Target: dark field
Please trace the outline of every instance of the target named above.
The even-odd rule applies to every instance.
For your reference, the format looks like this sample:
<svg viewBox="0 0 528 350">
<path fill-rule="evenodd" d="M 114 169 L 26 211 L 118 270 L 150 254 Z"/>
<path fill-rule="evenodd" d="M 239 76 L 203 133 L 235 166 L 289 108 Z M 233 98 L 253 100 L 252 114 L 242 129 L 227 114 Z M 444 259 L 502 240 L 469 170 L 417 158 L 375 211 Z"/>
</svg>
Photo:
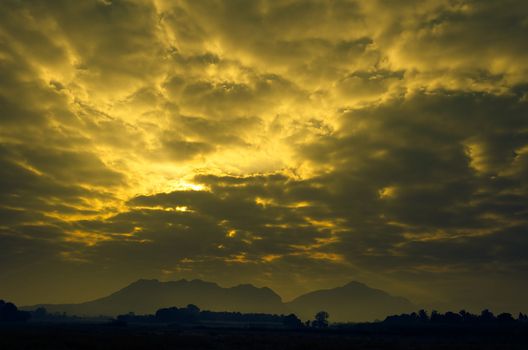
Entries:
<svg viewBox="0 0 528 350">
<path fill-rule="evenodd" d="M 71 325 L 29 324 L 31 325 L 4 326 L 0 327 L 0 350 L 17 349 L 191 349 L 520 349 L 528 349 L 528 337 L 522 329 L 495 330 L 483 329 L 477 330 L 425 329 L 343 330 L 297 330 L 221 329 L 185 329 L 169 327 L 119 327 L 108 325 L 89 325 L 83 324 Z"/>
</svg>

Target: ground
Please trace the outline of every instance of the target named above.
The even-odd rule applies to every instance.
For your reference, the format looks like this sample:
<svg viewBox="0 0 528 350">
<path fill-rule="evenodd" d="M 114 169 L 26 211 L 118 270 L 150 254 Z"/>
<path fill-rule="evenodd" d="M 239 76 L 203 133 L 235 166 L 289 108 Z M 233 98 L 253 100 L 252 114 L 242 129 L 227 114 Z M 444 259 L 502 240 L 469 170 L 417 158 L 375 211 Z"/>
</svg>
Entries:
<svg viewBox="0 0 528 350">
<path fill-rule="evenodd" d="M 528 336 L 517 330 L 495 332 L 481 331 L 473 332 L 430 331 L 375 330 L 296 330 L 234 329 L 184 329 L 176 327 L 151 327 L 133 326 L 121 327 L 113 325 L 93 325 L 83 324 L 71 325 L 33 324 L 31 325 L 0 326 L 0 349 L 52 349 L 56 350 L 69 349 L 240 349 L 379 349 L 502 349 L 526 349 L 528 342 Z"/>
</svg>

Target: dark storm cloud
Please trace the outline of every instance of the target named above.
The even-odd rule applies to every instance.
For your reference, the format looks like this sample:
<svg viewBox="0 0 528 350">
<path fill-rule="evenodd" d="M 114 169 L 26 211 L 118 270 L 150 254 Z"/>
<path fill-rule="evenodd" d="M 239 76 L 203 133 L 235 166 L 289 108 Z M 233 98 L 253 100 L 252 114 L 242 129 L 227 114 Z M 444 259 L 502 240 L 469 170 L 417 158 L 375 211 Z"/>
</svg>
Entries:
<svg viewBox="0 0 528 350">
<path fill-rule="evenodd" d="M 436 3 L 436 11 L 423 11 L 421 16 L 415 17 L 405 25 L 394 23 L 385 34 L 387 39 L 397 48 L 402 60 L 400 64 L 433 70 L 446 68 L 458 72 L 470 70 L 475 72 L 481 70 L 490 74 L 502 75 L 508 81 L 513 82 L 526 79 L 526 68 L 523 62 L 528 52 L 522 43 L 524 36 L 528 29 L 526 19 L 528 7 L 523 1 L 512 1 L 503 2 L 483 1 L 430 2 L 423 7 Z M 398 37 L 393 34 L 402 32 L 406 34 L 404 39 Z M 410 12 L 402 12 L 404 18 L 416 13 Z M 395 5 L 404 7 L 408 5 Z"/>
<path fill-rule="evenodd" d="M 404 101 L 398 101 L 373 109 L 358 110 L 343 114 L 342 136 L 328 137 L 320 144 L 307 145 L 301 152 L 317 163 L 337 164 L 335 173 L 321 177 L 327 189 L 339 188 L 341 193 L 350 198 L 358 198 L 366 204 L 373 202 L 377 203 L 376 213 L 384 215 L 386 219 L 405 224 L 422 226 L 426 230 L 438 228 L 457 228 L 486 226 L 489 222 L 482 216 L 485 212 L 478 205 L 487 202 L 501 202 L 500 197 L 507 192 L 514 192 L 518 196 L 526 196 L 526 186 L 518 180 L 519 163 L 524 161 L 516 154 L 526 146 L 525 119 L 527 105 L 516 96 L 498 97 L 487 95 L 473 95 L 440 92 L 434 95 L 420 95 Z M 494 211 L 496 215 L 514 215 L 515 211 Z M 499 142 L 504 134 L 509 135 L 509 142 Z M 341 203 L 333 211 L 339 211 L 347 204 Z M 480 140 L 478 146 L 471 146 L 472 140 Z M 385 199 L 381 198 L 385 189 L 390 190 Z"/>
<path fill-rule="evenodd" d="M 208 186 L 210 191 L 182 191 L 135 198 L 128 203 L 132 206 L 172 209 L 186 206 L 191 212 L 168 212 L 164 214 L 182 223 L 184 217 L 207 218 L 214 224 L 208 230 L 218 234 L 208 250 L 203 251 L 202 259 L 229 260 L 229 254 L 243 256 L 246 261 L 265 265 L 264 257 L 275 255 L 273 265 L 300 255 L 300 249 L 304 249 L 303 264 L 310 266 L 321 259 L 338 257 L 348 264 L 378 273 L 388 269 L 398 273 L 410 273 L 427 265 L 429 276 L 456 275 L 458 266 L 463 266 L 466 273 L 480 271 L 482 263 L 521 274 L 528 262 L 520 252 L 528 241 L 522 233 L 526 228 L 527 198 L 528 192 L 519 172 L 526 157 L 516 155 L 526 144 L 523 125 L 527 107 L 517 96 L 500 97 L 483 94 L 455 94 L 451 92 L 439 92 L 434 95 L 420 95 L 376 108 L 344 113 L 340 134 L 323 138 L 320 142 L 304 146 L 299 151 L 318 164 L 327 162 L 335 167 L 333 171 L 307 180 L 296 180 L 284 175 L 236 177 L 196 176 L 195 181 Z M 475 138 L 483 140 L 479 157 L 486 159 L 502 159 L 500 163 L 483 161 L 485 168 L 473 168 L 472 154 L 466 142 Z M 510 143 L 497 143 L 497 134 L 510 134 Z M 145 219 L 158 212 L 140 212 Z M 216 252 L 214 246 L 222 245 L 222 250 Z M 143 220 L 131 220 L 140 226 Z M 227 236 L 230 230 L 234 232 L 232 237 Z M 356 125 L 365 125 L 358 131 Z"/>
<path fill-rule="evenodd" d="M 136 206 L 171 208 L 188 207 L 190 213 L 179 213 L 178 216 L 194 218 L 198 221 L 205 217 L 215 223 L 214 231 L 221 233 L 222 240 L 217 241 L 217 245 L 224 245 L 225 249 L 239 254 L 244 253 L 254 254 L 255 258 L 268 254 L 281 253 L 295 251 L 291 245 L 298 245 L 314 243 L 316 238 L 327 237 L 328 233 L 321 233 L 308 225 L 302 215 L 302 210 L 289 209 L 286 203 L 278 203 L 267 205 L 260 204 L 255 201 L 259 196 L 276 201 L 281 201 L 280 194 L 283 188 L 287 188 L 287 178 L 280 176 L 263 177 L 254 178 L 250 177 L 244 179 L 229 177 L 215 178 L 207 177 L 208 183 L 213 185 L 213 192 L 195 191 L 182 191 L 152 196 L 137 197 L 131 201 L 131 205 Z"/>
<path fill-rule="evenodd" d="M 271 286 L 290 297 L 305 290 L 356 279 L 426 302 L 442 301 L 449 305 L 470 305 L 472 288 L 484 290 L 472 306 L 485 306 L 486 298 L 495 305 L 528 307 L 514 291 L 525 289 L 528 200 L 528 88 L 527 50 L 528 8 L 523 1 L 282 1 L 85 1 L 23 2 L 7 0 L 0 5 L 0 239 L 1 253 L 0 290 L 33 302 L 19 275 L 28 276 L 54 301 L 61 301 L 67 291 L 87 299 L 141 277 L 200 277 L 226 283 L 250 282 Z M 491 287 L 503 283 L 511 293 Z M 84 285 L 83 292 L 74 293 L 76 283 Z"/>
<path fill-rule="evenodd" d="M 32 211 L 32 214 L 23 214 L 26 215 L 35 215 L 39 212 L 43 213 L 48 212 L 69 212 L 76 206 L 83 206 L 85 199 L 91 198 L 110 199 L 111 195 L 101 192 L 88 190 L 74 184 L 64 184 L 58 181 L 51 176 L 43 175 L 32 169 L 28 163 L 23 163 L 23 160 L 6 157 L 5 148 L 0 148 L 0 159 L 2 179 L 1 192 L 2 202 L 2 206 L 8 209 L 17 210 L 25 210 Z M 34 220 L 39 217 L 34 217 Z"/>
</svg>

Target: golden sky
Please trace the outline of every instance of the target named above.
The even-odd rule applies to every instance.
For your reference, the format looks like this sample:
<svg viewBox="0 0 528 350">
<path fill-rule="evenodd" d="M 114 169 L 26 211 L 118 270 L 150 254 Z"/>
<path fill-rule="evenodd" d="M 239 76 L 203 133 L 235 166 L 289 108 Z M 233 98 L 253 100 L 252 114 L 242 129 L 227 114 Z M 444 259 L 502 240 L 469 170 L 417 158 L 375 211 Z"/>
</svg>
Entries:
<svg viewBox="0 0 528 350">
<path fill-rule="evenodd" d="M 287 300 L 309 290 L 340 285 L 355 279 L 425 305 L 527 311 L 528 258 L 528 3 L 522 0 L 296 1 L 235 0 L 165 1 L 161 0 L 37 1 L 4 0 L 0 4 L 0 297 L 21 303 L 81 301 L 101 296 L 140 278 L 176 279 L 201 278 L 227 286 L 245 282 L 273 288 Z"/>
</svg>

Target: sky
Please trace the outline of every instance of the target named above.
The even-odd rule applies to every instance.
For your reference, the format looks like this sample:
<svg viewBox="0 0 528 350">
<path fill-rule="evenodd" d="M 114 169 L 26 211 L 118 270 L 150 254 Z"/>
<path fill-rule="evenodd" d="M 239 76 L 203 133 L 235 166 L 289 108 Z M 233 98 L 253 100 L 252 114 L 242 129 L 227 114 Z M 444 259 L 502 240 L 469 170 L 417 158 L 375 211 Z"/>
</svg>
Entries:
<svg viewBox="0 0 528 350">
<path fill-rule="evenodd" d="M 528 101 L 528 2 L 521 0 L 390 0 L 189 1 L 131 0 L 39 1 L 6 0 L 0 2 L 0 297 L 20 304 L 78 302 L 104 296 L 140 278 L 171 280 L 200 278 L 227 286 L 246 283 L 273 288 L 286 301 L 313 289 L 335 287 L 356 280 L 432 308 L 528 312 Z"/>
</svg>

